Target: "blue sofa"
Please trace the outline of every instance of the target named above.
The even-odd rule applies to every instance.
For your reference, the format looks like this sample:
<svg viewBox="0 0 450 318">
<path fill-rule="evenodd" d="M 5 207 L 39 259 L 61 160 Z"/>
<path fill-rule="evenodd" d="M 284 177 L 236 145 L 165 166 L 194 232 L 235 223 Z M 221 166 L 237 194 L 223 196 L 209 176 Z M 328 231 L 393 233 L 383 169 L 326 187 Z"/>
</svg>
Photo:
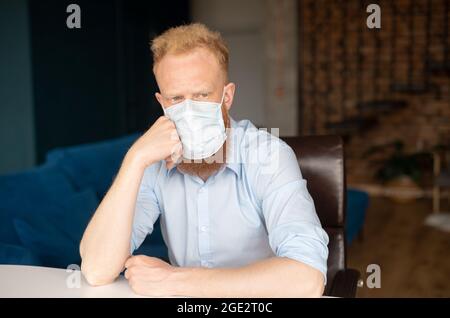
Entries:
<svg viewBox="0 0 450 318">
<path fill-rule="evenodd" d="M 44 164 L 27 171 L 0 176 L 0 264 L 13 264 L 36 265 L 65 268 L 70 264 L 80 264 L 78 245 L 84 230 L 93 213 L 112 182 L 126 152 L 138 135 L 134 134 L 112 140 L 52 150 L 48 153 Z M 363 224 L 368 201 L 367 194 L 356 190 L 348 190 L 347 237 L 349 242 L 356 236 Z M 162 238 L 159 224 L 156 223 L 154 233 L 147 238 L 135 254 L 144 254 L 167 259 L 167 249 Z"/>
<path fill-rule="evenodd" d="M 80 264 L 78 245 L 84 230 L 93 213 L 112 182 L 126 152 L 138 135 L 134 134 L 113 140 L 52 150 L 48 153 L 44 164 L 27 171 L 0 176 L 0 264 L 38 265 L 65 268 L 70 264 Z M 162 239 L 159 224 L 156 224 L 154 234 L 148 237 L 142 245 L 135 253 L 151 255 L 156 257 L 167 258 L 167 249 Z"/>
</svg>

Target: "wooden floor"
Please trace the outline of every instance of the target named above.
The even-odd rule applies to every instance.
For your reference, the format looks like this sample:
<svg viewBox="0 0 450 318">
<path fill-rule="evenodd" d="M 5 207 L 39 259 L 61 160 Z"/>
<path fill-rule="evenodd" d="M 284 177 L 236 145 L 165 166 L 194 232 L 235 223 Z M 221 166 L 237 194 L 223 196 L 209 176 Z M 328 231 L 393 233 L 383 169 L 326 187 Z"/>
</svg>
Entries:
<svg viewBox="0 0 450 318">
<path fill-rule="evenodd" d="M 450 297 L 450 234 L 424 225 L 424 220 L 431 212 L 431 200 L 418 200 L 413 203 L 403 204 L 395 203 L 388 199 L 378 198 L 371 198 L 371 202 L 368 212 L 362 240 L 356 239 L 349 248 L 348 255 L 348 266 L 357 269 L 361 272 L 364 283 L 370 273 L 366 273 L 367 265 L 372 264 L 378 264 L 381 268 L 381 289 L 369 289 L 365 283 L 363 287 L 358 288 L 357 297 Z"/>
</svg>

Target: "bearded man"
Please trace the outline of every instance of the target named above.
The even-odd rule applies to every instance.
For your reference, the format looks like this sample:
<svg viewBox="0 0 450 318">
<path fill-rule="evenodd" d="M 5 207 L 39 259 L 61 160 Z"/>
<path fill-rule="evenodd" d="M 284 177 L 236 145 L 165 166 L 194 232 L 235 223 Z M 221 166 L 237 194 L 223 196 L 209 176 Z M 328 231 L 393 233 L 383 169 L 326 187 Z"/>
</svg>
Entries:
<svg viewBox="0 0 450 318">
<path fill-rule="evenodd" d="M 300 170 L 293 150 L 277 137 L 258 129 L 247 120 L 235 121 L 229 114 L 235 92 L 235 84 L 228 81 L 229 51 L 221 35 L 200 24 L 191 24 L 169 29 L 153 40 L 151 46 L 154 62 L 153 70 L 159 89 L 155 95 L 165 113 L 130 148 L 111 187 L 100 204 L 84 233 L 80 246 L 83 274 L 89 283 L 96 286 L 113 282 L 124 269 L 131 288 L 138 294 L 150 296 L 241 297 L 318 297 L 322 295 L 326 281 L 328 249 L 328 236 L 322 228 Z M 169 254 L 170 264 L 160 259 L 143 255 L 133 256 L 134 251 L 152 231 L 158 217 Z"/>
</svg>

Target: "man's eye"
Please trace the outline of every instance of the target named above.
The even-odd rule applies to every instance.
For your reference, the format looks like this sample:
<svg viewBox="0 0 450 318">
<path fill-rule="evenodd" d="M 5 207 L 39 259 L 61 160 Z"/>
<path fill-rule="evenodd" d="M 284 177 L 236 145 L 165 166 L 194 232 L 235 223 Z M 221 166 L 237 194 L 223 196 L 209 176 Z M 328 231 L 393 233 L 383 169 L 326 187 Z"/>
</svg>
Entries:
<svg viewBox="0 0 450 318">
<path fill-rule="evenodd" d="M 181 100 L 181 97 L 179 96 L 178 96 L 171 98 L 172 103 L 173 102 L 176 102 Z"/>
</svg>

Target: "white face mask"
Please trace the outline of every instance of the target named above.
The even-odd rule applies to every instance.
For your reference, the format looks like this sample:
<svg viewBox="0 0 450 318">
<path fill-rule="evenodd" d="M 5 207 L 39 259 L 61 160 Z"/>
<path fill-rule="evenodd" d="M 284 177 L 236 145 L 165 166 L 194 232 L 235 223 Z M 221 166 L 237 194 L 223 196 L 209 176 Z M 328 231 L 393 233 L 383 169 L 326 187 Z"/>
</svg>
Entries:
<svg viewBox="0 0 450 318">
<path fill-rule="evenodd" d="M 174 122 L 182 143 L 183 149 L 183 157 L 191 160 L 208 158 L 217 152 L 224 143 L 227 138 L 221 108 L 224 97 L 224 92 L 220 103 L 200 101 L 195 101 L 190 99 L 186 99 L 179 103 L 163 109 L 166 116 Z"/>
</svg>

